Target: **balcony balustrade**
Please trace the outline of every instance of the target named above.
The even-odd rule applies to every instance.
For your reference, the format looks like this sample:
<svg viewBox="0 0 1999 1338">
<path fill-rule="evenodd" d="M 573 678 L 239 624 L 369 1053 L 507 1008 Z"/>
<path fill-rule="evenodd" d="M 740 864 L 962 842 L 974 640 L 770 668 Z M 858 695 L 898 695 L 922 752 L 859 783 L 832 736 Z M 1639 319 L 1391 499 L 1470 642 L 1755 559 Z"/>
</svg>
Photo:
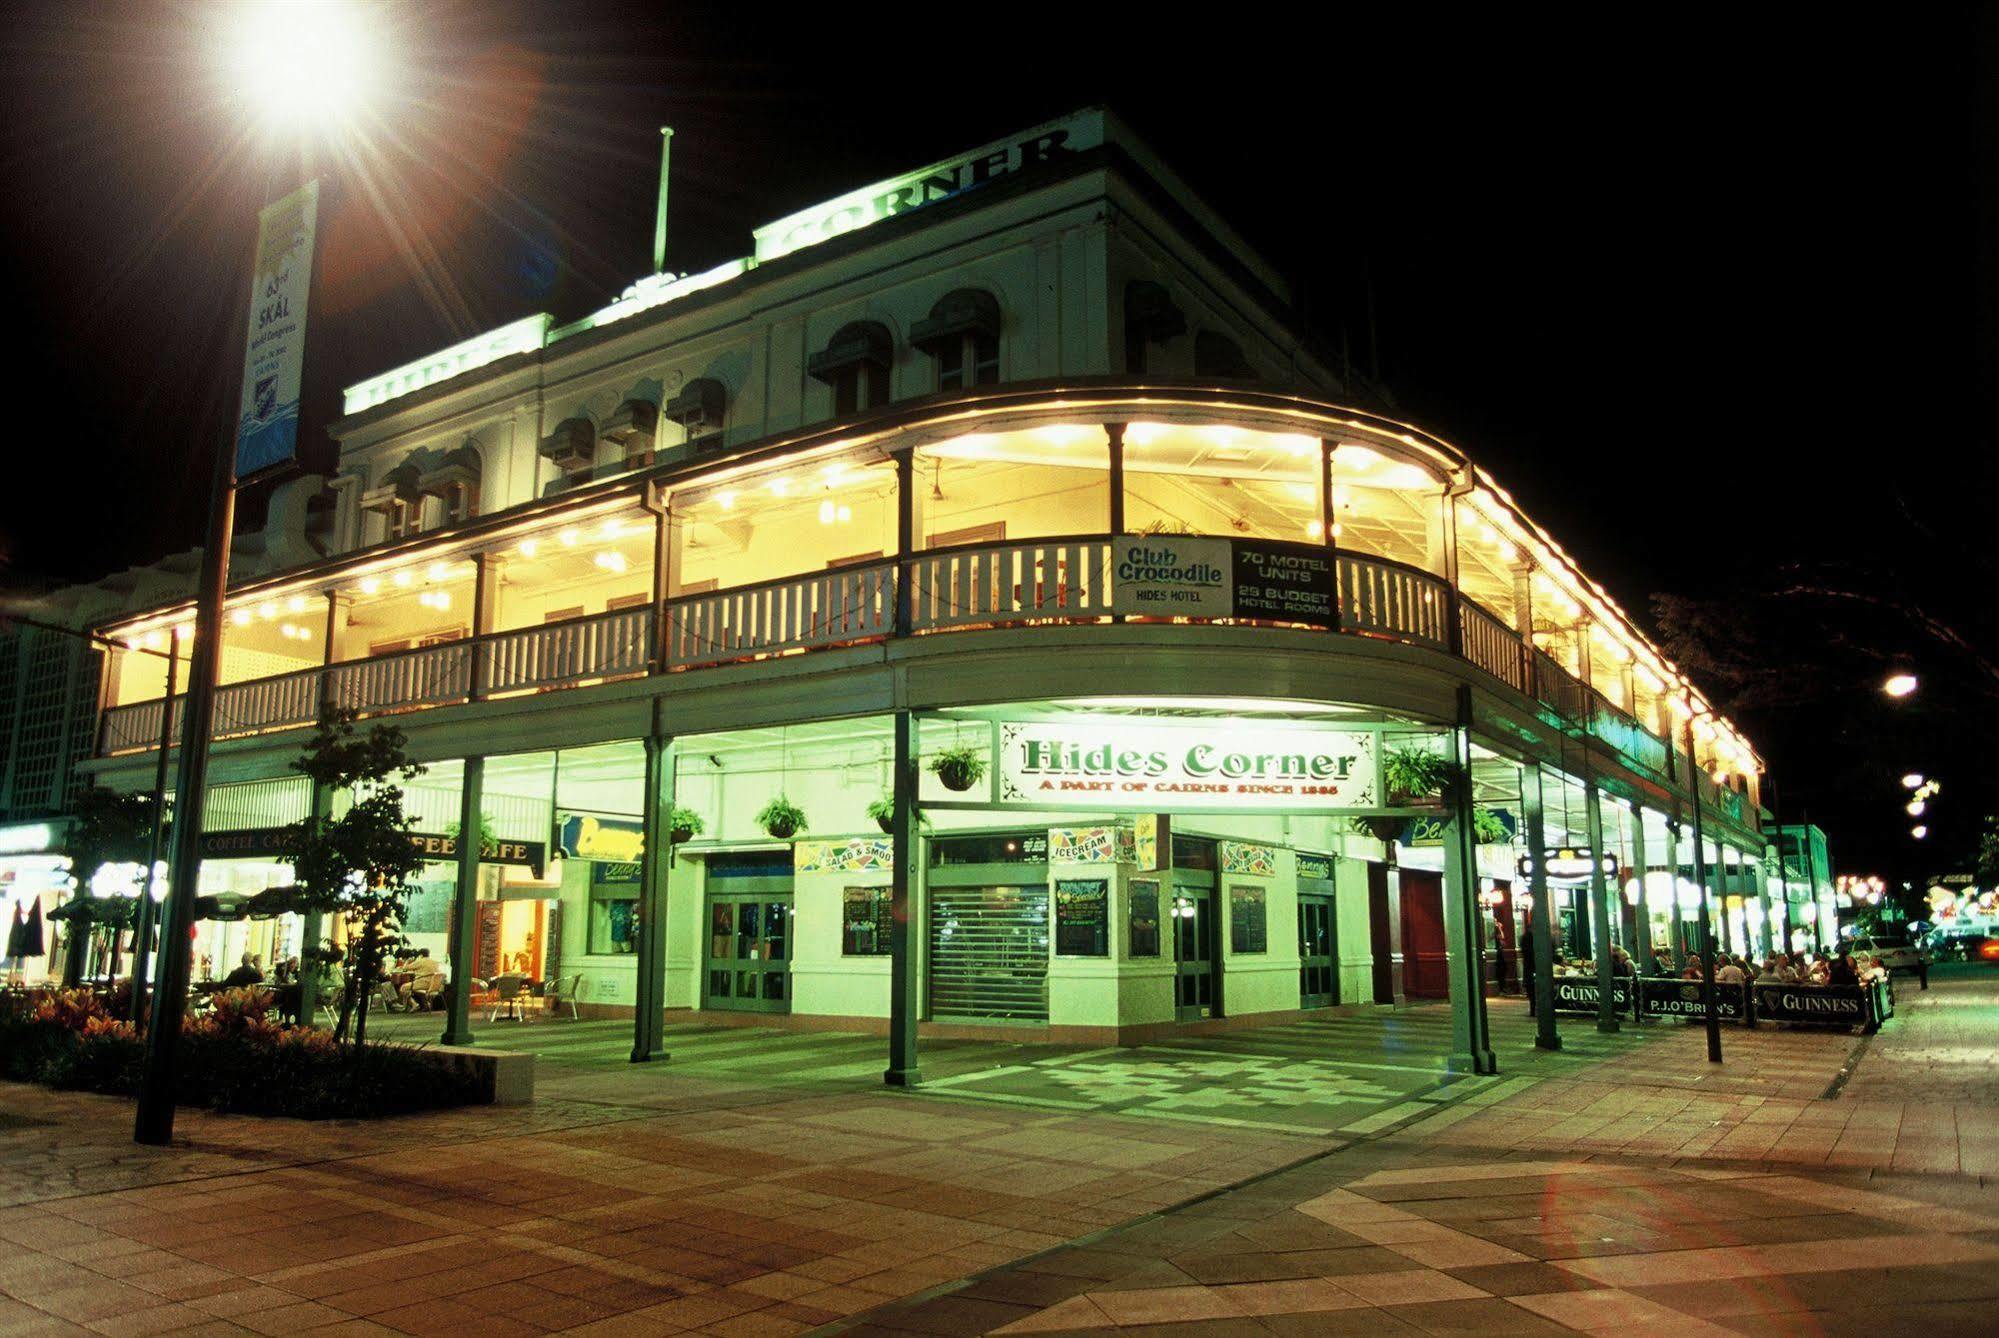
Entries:
<svg viewBox="0 0 1999 1338">
<path fill-rule="evenodd" d="M 657 672 L 671 672 L 889 638 L 896 633 L 897 580 L 908 582 L 909 634 L 924 635 L 999 626 L 1106 621 L 1130 611 L 1118 602 L 1110 537 L 1093 536 L 958 548 L 671 599 L 660 610 L 644 606 L 507 631 L 229 685 L 217 692 L 216 738 L 231 738 L 311 725 L 326 704 L 379 715 Z M 1391 561 L 1341 553 L 1335 558 L 1340 633 L 1386 638 L 1452 654 L 1655 773 L 1668 774 L 1669 746 L 1481 607 L 1457 593 L 1443 578 Z M 100 750 L 108 756 L 157 747 L 163 703 L 155 700 L 114 706 L 104 713 Z M 1701 777 L 1702 794 L 1718 811 L 1741 814 L 1741 797 Z"/>
</svg>

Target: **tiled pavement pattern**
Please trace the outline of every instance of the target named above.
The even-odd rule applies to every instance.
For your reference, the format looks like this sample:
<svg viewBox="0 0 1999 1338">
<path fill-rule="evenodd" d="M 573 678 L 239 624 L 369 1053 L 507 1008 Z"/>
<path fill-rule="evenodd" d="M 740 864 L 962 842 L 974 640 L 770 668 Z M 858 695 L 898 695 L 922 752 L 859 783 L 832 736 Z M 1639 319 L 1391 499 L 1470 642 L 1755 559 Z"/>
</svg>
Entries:
<svg viewBox="0 0 1999 1338">
<path fill-rule="evenodd" d="M 1902 989 L 1899 1018 L 1863 1049 L 1851 1035 L 1727 1030 L 1724 1067 L 1708 1066 L 1700 1028 L 1657 1029 L 1650 1042 L 1574 1072 L 1486 1092 L 1314 1161 L 1149 1220 L 858 1318 L 851 1333 L 1088 1332 L 1364 1334 L 1477 1333 L 1980 1335 L 1999 1332 L 1999 1181 L 1962 1169 L 1999 1129 L 1999 1105 L 1963 1100 L 1999 1038 L 1964 1019 L 1999 1002 L 1999 975 L 1939 977 L 1928 994 Z M 1908 1170 L 1946 1118 L 1956 1131 L 1958 1168 Z M 1835 1074 L 1858 1052 L 1860 1062 L 1837 1098 L 1821 1099 Z M 1902 1085 L 1864 1079 L 1879 1061 Z M 1941 1101 L 1922 1084 L 1934 1072 Z"/>
<path fill-rule="evenodd" d="M 944 1296 L 875 1313 L 848 1329 L 855 1334 L 1125 1332 L 1224 1335 L 1607 1334 L 1991 1334 L 1999 1285 L 1999 1195 L 1974 1183 L 1810 1177 L 1740 1168 L 1577 1162 L 1516 1155 L 1474 1157 L 1403 1140 L 1356 1147 L 1251 1186 L 994 1274 Z"/>
</svg>

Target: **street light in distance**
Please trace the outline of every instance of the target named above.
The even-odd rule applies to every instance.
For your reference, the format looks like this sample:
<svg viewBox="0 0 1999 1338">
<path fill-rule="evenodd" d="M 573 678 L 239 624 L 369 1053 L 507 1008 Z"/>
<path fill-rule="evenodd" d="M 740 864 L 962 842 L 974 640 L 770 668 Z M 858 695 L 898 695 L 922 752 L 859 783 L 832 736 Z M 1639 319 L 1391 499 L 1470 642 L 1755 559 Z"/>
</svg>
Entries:
<svg viewBox="0 0 1999 1338">
<path fill-rule="evenodd" d="M 1891 698 L 1899 699 L 1908 697 L 1918 689 L 1919 682 L 1915 674 L 1904 671 L 1897 671 L 1886 678 L 1882 685 L 1882 691 Z"/>
</svg>

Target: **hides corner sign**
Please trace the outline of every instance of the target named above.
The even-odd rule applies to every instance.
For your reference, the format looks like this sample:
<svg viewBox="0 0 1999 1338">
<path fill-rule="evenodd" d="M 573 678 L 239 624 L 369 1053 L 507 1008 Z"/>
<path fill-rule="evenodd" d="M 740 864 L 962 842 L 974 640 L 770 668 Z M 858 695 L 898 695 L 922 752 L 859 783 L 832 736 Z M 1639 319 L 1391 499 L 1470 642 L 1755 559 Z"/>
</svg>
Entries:
<svg viewBox="0 0 1999 1338">
<path fill-rule="evenodd" d="M 1135 616 L 1256 619 L 1330 627 L 1336 623 L 1336 592 L 1333 554 L 1316 545 L 1151 534 L 1116 540 L 1113 570 L 1120 604 Z"/>
</svg>

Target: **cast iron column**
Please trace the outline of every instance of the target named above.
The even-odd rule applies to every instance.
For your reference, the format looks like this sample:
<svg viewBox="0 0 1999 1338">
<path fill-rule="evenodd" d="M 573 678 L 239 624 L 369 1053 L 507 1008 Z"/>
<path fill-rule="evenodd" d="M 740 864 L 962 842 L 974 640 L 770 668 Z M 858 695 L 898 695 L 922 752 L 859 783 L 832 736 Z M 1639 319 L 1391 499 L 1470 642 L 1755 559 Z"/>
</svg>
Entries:
<svg viewBox="0 0 1999 1338">
<path fill-rule="evenodd" d="M 1676 972 L 1684 972 L 1686 963 L 1684 916 L 1680 898 L 1681 877 L 1678 850 L 1679 823 L 1677 818 L 1669 818 L 1665 824 L 1665 862 L 1672 880 L 1670 912 L 1671 954 Z"/>
<path fill-rule="evenodd" d="M 675 762 L 671 738 L 655 729 L 645 740 L 645 805 L 635 964 L 634 1042 L 630 1061 L 637 1063 L 669 1058 L 664 1046 L 664 1016 L 667 892 L 672 856 L 672 812 L 675 795 Z"/>
<path fill-rule="evenodd" d="M 1611 952 L 1609 890 L 1604 871 L 1603 832 L 1600 791 L 1593 780 L 1585 780 L 1586 831 L 1591 859 L 1589 889 L 1595 946 L 1596 975 L 1599 989 L 1598 1030 L 1615 1034 L 1620 1028 L 1613 991 L 1616 979 Z"/>
<path fill-rule="evenodd" d="M 1444 846 L 1444 906 L 1453 1030 L 1452 1067 L 1483 1075 L 1498 1072 L 1491 1045 L 1480 940 L 1480 929 L 1469 724 L 1471 716 L 1470 688 L 1458 688 L 1458 722 L 1450 734 L 1455 780 L 1448 788 Z"/>
<path fill-rule="evenodd" d="M 462 767 L 460 819 L 457 843 L 457 872 L 449 940 L 450 969 L 446 1028 L 439 1043 L 447 1045 L 470 1045 L 474 1039 L 469 1025 L 471 987 L 474 975 L 474 947 L 476 940 L 477 889 L 480 865 L 480 837 L 482 830 L 484 756 L 465 758 Z"/>
<path fill-rule="evenodd" d="M 1631 839 L 1632 867 L 1627 873 L 1637 882 L 1638 900 L 1635 906 L 1634 1003 L 1634 1019 L 1644 1021 L 1643 1014 L 1637 1007 L 1635 979 L 1639 977 L 1653 974 L 1654 951 L 1647 881 L 1649 876 L 1644 831 L 1644 809 L 1635 805 L 1631 810 L 1633 826 Z"/>
<path fill-rule="evenodd" d="M 1693 879 L 1698 892 L 1698 928 L 1702 966 L 1702 997 L 1706 1023 L 1708 1060 L 1713 1063 L 1722 1063 L 1722 1052 L 1718 1017 L 1715 1010 L 1715 944 L 1711 915 L 1707 896 L 1702 814 L 1699 781 L 1700 772 L 1695 762 L 1691 715 L 1686 726 L 1686 756 L 1693 814 Z"/>
<path fill-rule="evenodd" d="M 918 817 L 916 788 L 914 722 L 907 709 L 895 712 L 892 792 L 894 815 L 892 838 L 890 1018 L 889 1022 L 889 1064 L 883 1079 L 890 1086 L 914 1086 L 921 1082 L 917 1036 L 919 986 L 913 928 L 914 865 Z"/>
<path fill-rule="evenodd" d="M 301 1025 L 312 1026 L 316 1018 L 320 994 L 320 966 L 309 960 L 308 954 L 317 949 L 324 926 L 324 915 L 315 908 L 302 915 L 300 963 L 298 978 L 300 1000 L 298 1017 Z M 313 817 L 323 820 L 331 816 L 332 792 L 323 785 L 315 783 L 311 790 L 310 811 Z"/>
<path fill-rule="evenodd" d="M 1534 982 L 1533 1001 L 1537 1020 L 1536 1047 L 1549 1050 L 1560 1050 L 1561 1042 L 1555 1019 L 1553 973 L 1553 919 L 1544 861 L 1546 847 L 1543 778 L 1539 765 L 1531 762 L 1521 768 L 1522 811 L 1530 862 L 1529 887 Z"/>
</svg>

